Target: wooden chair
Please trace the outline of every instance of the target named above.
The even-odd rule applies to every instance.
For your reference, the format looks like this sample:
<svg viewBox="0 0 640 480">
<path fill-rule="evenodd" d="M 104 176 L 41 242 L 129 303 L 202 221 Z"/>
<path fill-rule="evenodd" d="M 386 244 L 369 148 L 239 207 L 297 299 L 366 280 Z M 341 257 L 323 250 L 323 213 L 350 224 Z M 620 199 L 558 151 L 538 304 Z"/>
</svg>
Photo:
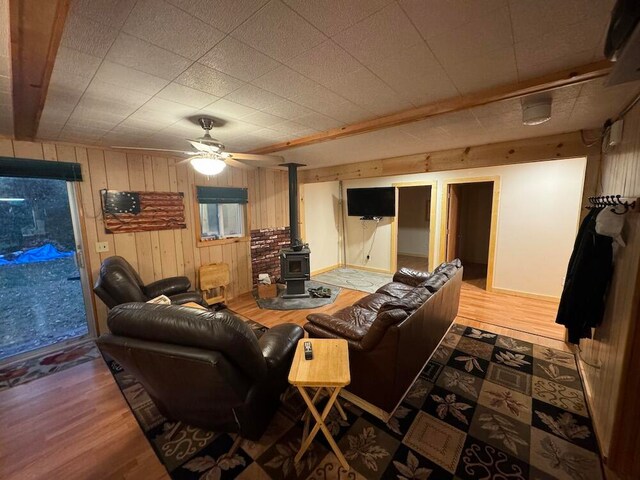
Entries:
<svg viewBox="0 0 640 480">
<path fill-rule="evenodd" d="M 215 264 L 204 265 L 199 268 L 199 287 L 202 293 L 204 300 L 210 305 L 227 302 L 226 294 L 227 287 L 230 283 L 230 272 L 228 264 L 224 263 L 213 263 Z"/>
</svg>

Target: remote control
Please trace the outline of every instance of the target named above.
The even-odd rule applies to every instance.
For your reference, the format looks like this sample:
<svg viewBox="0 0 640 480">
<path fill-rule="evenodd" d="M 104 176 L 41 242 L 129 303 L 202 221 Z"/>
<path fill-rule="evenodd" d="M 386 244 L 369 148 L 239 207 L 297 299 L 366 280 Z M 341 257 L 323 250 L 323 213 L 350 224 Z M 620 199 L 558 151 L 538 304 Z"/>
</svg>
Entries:
<svg viewBox="0 0 640 480">
<path fill-rule="evenodd" d="M 313 354 L 312 345 L 310 341 L 305 341 L 304 344 L 304 350 L 305 360 L 309 360 L 313 359 Z"/>
</svg>

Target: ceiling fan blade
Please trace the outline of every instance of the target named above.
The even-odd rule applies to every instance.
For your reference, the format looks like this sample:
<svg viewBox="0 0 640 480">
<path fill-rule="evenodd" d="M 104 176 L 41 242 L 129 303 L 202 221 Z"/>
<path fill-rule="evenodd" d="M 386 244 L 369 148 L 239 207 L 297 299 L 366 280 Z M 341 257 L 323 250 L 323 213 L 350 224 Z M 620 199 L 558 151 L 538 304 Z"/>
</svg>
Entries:
<svg viewBox="0 0 640 480">
<path fill-rule="evenodd" d="M 190 162 L 192 158 L 190 157 L 176 163 L 175 166 L 177 166 L 185 164 Z"/>
<path fill-rule="evenodd" d="M 206 144 L 193 140 L 187 140 L 195 149 L 201 152 L 211 153 L 215 153 L 219 151 L 219 149 L 212 148 L 212 147 Z"/>
<path fill-rule="evenodd" d="M 261 155 L 245 153 L 233 153 L 229 152 L 232 157 L 238 160 L 263 161 L 270 161 L 279 164 L 284 162 L 284 157 L 275 155 Z"/>
<path fill-rule="evenodd" d="M 148 147 L 144 147 L 122 146 L 111 146 L 110 148 L 116 149 L 133 150 L 140 150 L 153 151 L 164 152 L 177 153 L 189 155 L 193 155 L 194 152 L 183 151 L 179 150 L 168 149 L 164 149 Z"/>
<path fill-rule="evenodd" d="M 235 167 L 246 170 L 254 170 L 257 168 L 256 167 L 248 165 L 242 162 L 235 160 L 232 158 L 224 158 L 223 161 L 228 165 L 232 167 Z"/>
</svg>

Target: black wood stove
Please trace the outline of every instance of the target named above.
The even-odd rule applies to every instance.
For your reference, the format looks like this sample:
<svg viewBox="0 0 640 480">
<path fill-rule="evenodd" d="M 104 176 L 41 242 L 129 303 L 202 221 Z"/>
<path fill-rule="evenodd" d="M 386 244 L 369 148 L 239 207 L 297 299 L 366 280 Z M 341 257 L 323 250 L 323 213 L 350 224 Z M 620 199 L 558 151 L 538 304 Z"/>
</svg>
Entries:
<svg viewBox="0 0 640 480">
<path fill-rule="evenodd" d="M 289 187 L 290 233 L 290 247 L 282 249 L 280 253 L 281 277 L 286 283 L 286 291 L 282 298 L 300 298 L 309 296 L 305 287 L 305 282 L 310 279 L 310 250 L 302 242 L 299 237 L 298 226 L 299 228 L 297 168 L 305 165 L 293 163 L 285 163 L 288 169 Z"/>
</svg>

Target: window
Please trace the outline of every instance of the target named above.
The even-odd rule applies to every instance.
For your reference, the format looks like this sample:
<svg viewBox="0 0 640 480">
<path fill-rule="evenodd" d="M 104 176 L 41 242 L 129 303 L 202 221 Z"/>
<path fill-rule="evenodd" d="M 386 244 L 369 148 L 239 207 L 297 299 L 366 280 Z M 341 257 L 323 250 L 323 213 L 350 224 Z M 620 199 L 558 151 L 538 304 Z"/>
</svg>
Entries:
<svg viewBox="0 0 640 480">
<path fill-rule="evenodd" d="M 240 188 L 206 187 L 196 186 L 197 208 L 199 215 L 199 242 L 207 242 L 229 239 L 247 239 L 247 217 L 246 213 L 247 197 L 247 189 Z"/>
<path fill-rule="evenodd" d="M 201 232 L 202 239 L 219 239 L 235 237 L 242 237 L 245 235 L 244 226 L 244 204 L 200 204 Z"/>
</svg>

